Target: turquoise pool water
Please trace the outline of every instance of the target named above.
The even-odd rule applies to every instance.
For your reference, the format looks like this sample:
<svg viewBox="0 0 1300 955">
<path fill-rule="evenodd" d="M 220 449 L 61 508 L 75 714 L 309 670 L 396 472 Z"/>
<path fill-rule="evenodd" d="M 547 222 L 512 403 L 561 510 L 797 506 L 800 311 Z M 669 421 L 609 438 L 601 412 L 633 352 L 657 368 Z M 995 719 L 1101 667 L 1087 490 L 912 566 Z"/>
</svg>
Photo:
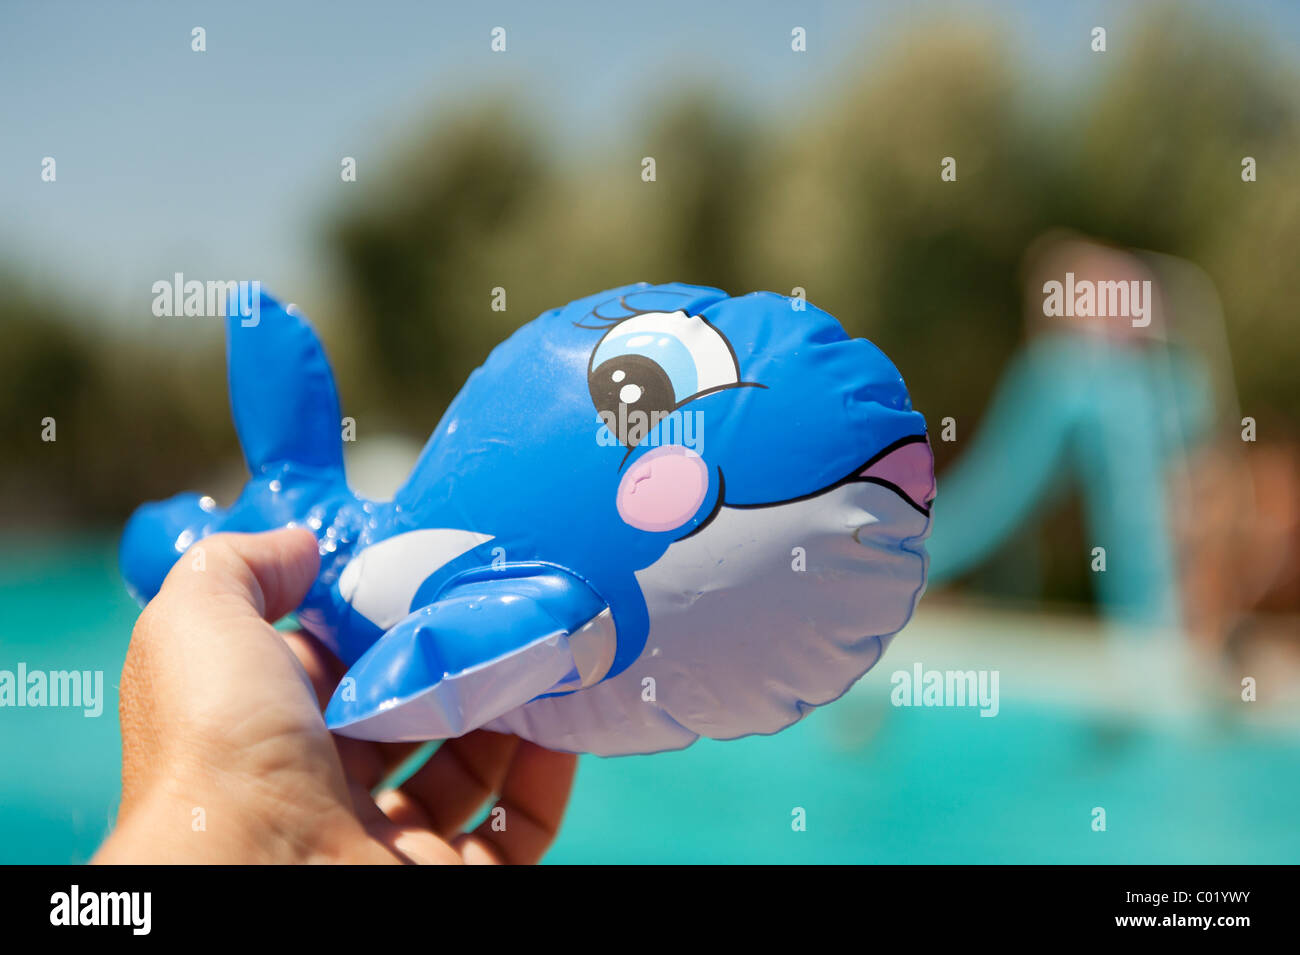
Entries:
<svg viewBox="0 0 1300 955">
<path fill-rule="evenodd" d="M 778 736 L 721 743 L 706 741 L 680 753 L 621 759 L 583 758 L 563 835 L 547 858 L 551 862 L 1166 862 L 1171 863 L 1300 862 L 1296 793 L 1300 790 L 1300 744 L 1291 736 L 1227 723 L 1213 728 L 1153 731 L 1063 707 L 1017 701 L 1004 686 L 998 718 L 981 720 L 971 709 L 893 709 L 887 705 L 888 673 L 878 669 L 848 696 Z M 136 609 L 117 582 L 112 541 L 88 538 L 51 544 L 9 541 L 0 557 L 0 668 L 101 669 L 105 672 L 105 713 L 96 719 L 68 709 L 0 709 L 0 862 L 80 862 L 91 856 L 115 814 L 119 766 L 115 685 Z M 1107 811 L 1107 832 L 1091 831 L 1091 810 L 1098 805 Z M 791 827 L 796 807 L 806 813 L 806 832 Z"/>
</svg>

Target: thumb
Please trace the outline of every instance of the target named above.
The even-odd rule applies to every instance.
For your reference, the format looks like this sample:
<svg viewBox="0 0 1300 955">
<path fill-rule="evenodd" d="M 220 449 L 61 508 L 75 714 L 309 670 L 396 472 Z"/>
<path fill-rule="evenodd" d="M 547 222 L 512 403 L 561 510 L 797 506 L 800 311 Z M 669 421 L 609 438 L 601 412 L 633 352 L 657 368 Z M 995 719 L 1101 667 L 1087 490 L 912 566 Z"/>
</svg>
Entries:
<svg viewBox="0 0 1300 955">
<path fill-rule="evenodd" d="M 188 550 L 170 571 L 155 602 L 184 608 L 190 615 L 248 613 L 273 623 L 296 608 L 307 594 L 319 570 L 319 557 L 315 535 L 303 528 L 286 528 L 257 534 L 222 533 L 203 539 Z"/>
<path fill-rule="evenodd" d="M 159 592 L 138 618 L 122 672 L 119 700 L 122 737 L 123 809 L 139 806 L 158 792 L 184 795 L 191 805 L 225 802 L 229 839 L 241 839 L 241 827 L 256 828 L 251 819 L 289 819 L 297 835 L 298 818 L 285 806 L 349 806 L 346 781 L 307 674 L 287 641 L 268 624 L 294 609 L 306 595 L 319 569 L 315 536 L 303 529 L 285 529 L 259 534 L 216 534 L 191 547 L 170 571 Z M 258 809 L 237 825 L 243 807 L 257 805 Z"/>
</svg>

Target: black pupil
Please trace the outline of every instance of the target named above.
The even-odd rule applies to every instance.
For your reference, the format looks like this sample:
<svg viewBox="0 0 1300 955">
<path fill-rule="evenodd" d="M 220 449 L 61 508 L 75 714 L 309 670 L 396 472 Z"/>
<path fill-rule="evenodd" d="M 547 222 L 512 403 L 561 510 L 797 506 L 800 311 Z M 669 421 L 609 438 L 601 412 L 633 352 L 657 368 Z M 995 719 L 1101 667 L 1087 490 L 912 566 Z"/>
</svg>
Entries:
<svg viewBox="0 0 1300 955">
<path fill-rule="evenodd" d="M 589 387 L 594 406 L 621 443 L 630 447 L 639 442 L 652 427 L 676 406 L 675 396 L 669 377 L 660 365 L 652 359 L 639 355 L 622 355 L 607 360 L 589 373 Z"/>
</svg>

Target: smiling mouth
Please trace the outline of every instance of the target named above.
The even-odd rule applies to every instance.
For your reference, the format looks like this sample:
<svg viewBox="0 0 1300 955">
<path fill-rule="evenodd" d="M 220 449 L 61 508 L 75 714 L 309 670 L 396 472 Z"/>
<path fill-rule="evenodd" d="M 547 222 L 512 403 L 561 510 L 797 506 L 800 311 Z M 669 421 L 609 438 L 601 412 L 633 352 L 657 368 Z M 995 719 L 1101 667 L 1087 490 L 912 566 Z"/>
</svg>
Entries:
<svg viewBox="0 0 1300 955">
<path fill-rule="evenodd" d="M 926 433 L 898 439 L 875 454 L 863 464 L 856 467 L 845 477 L 813 492 L 790 499 L 759 504 L 730 504 L 724 502 L 724 506 L 742 509 L 776 506 L 817 497 L 846 484 L 859 483 L 877 484 L 894 492 L 921 514 L 929 517 L 936 490 L 933 468 L 933 455 Z"/>
<path fill-rule="evenodd" d="M 901 438 L 878 453 L 844 482 L 853 481 L 878 484 L 894 491 L 922 514 L 929 516 L 936 491 L 932 450 L 926 434 Z"/>
<path fill-rule="evenodd" d="M 847 484 L 858 483 L 877 484 L 894 492 L 916 511 L 929 518 L 936 490 L 933 466 L 933 454 L 926 433 L 899 439 L 878 452 L 843 478 L 813 492 L 790 499 L 756 504 L 732 504 L 725 501 L 725 479 L 721 467 L 717 468 L 719 491 L 714 508 L 698 525 L 676 540 L 684 540 L 704 530 L 724 507 L 742 510 L 772 507 L 814 498 Z"/>
</svg>

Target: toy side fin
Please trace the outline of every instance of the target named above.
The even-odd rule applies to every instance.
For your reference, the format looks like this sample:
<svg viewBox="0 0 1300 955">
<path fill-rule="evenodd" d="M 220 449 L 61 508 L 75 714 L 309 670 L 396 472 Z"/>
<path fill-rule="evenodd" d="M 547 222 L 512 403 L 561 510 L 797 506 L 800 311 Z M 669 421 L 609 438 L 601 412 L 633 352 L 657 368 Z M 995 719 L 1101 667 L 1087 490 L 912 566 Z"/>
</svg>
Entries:
<svg viewBox="0 0 1300 955">
<path fill-rule="evenodd" d="M 527 567 L 477 571 L 438 600 L 400 620 L 358 660 L 336 690 L 325 712 L 327 726 L 343 736 L 381 741 L 414 741 L 455 737 L 476 729 L 544 693 L 579 688 L 601 678 L 613 659 L 612 630 L 584 627 L 607 607 L 583 581 L 555 567 L 534 565 Z M 579 643 L 593 636 L 610 642 L 607 654 Z"/>
<path fill-rule="evenodd" d="M 235 308 L 236 291 L 227 310 L 227 334 L 229 387 L 233 418 L 248 467 L 254 476 L 286 462 L 319 469 L 343 471 L 340 407 L 332 371 L 316 333 L 305 319 L 290 312 L 271 296 L 261 291 L 255 308 Z"/>
</svg>

